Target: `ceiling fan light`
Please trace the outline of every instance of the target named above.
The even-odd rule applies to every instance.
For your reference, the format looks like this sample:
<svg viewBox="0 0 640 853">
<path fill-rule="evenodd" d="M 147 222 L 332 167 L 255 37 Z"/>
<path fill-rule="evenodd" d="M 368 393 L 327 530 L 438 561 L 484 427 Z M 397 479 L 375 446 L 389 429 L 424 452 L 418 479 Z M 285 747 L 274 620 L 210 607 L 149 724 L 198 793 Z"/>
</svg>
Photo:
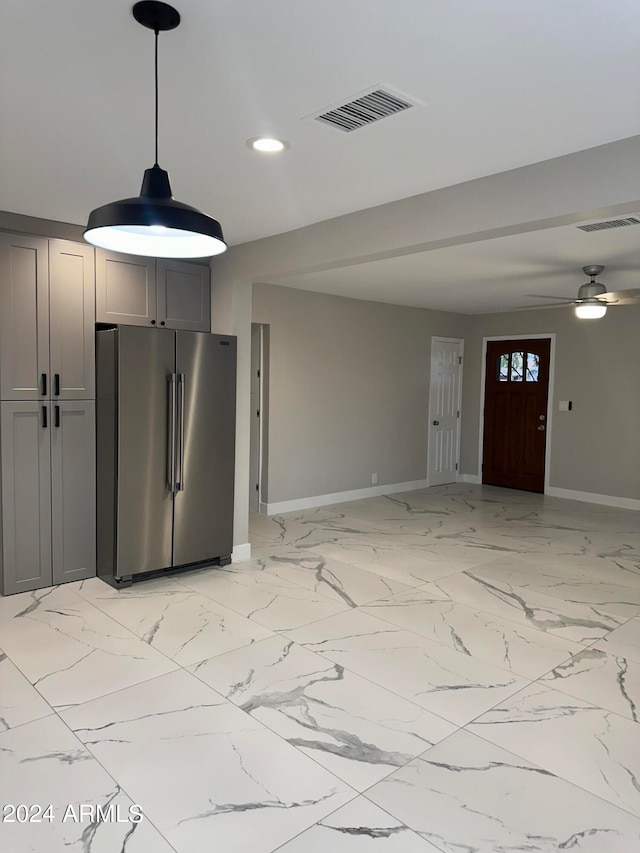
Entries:
<svg viewBox="0 0 640 853">
<path fill-rule="evenodd" d="M 580 319 L 599 319 L 605 316 L 608 307 L 600 301 L 596 300 L 593 302 L 586 302 L 575 306 L 575 314 Z"/>
</svg>

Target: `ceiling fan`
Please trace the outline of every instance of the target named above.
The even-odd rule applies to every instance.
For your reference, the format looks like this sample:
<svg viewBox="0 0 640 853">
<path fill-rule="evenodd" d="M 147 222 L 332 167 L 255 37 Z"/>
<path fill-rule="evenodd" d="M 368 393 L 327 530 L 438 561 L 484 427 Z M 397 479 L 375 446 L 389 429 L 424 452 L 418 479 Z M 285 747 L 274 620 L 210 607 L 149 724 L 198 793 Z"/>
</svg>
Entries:
<svg viewBox="0 0 640 853">
<path fill-rule="evenodd" d="M 609 292 L 603 283 L 596 281 L 597 276 L 606 268 L 602 265 L 593 264 L 582 267 L 583 272 L 590 277 L 590 281 L 580 286 L 577 298 L 559 297 L 549 295 L 529 294 L 532 298 L 543 298 L 556 300 L 555 302 L 531 307 L 536 309 L 540 308 L 557 307 L 564 305 L 574 305 L 576 315 L 582 319 L 597 319 L 603 317 L 606 313 L 607 307 L 611 305 L 621 305 L 640 304 L 640 289 L 631 289 L 618 292 Z"/>
</svg>

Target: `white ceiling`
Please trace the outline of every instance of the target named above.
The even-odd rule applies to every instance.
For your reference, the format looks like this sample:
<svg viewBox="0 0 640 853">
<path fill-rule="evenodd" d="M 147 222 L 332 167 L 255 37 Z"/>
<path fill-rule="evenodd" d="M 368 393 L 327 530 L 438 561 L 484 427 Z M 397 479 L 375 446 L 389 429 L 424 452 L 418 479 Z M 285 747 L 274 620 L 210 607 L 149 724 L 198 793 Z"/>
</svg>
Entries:
<svg viewBox="0 0 640 853">
<path fill-rule="evenodd" d="M 183 16 L 180 28 L 160 36 L 161 113 L 160 164 L 170 171 L 176 197 L 218 217 L 231 244 L 289 230 L 331 217 L 633 135 L 639 132 L 640 3 L 630 0 L 392 0 L 173 0 Z M 132 0 L 2 0 L 1 59 L 2 168 L 0 194 L 4 210 L 83 224 L 92 207 L 138 193 L 143 171 L 153 161 L 153 33 L 136 24 L 131 15 Z M 352 96 L 381 81 L 424 102 L 423 106 L 346 135 L 302 117 Z M 265 133 L 280 135 L 292 144 L 281 158 L 260 156 L 246 149 L 245 139 Z"/>
<path fill-rule="evenodd" d="M 331 217 L 638 134 L 638 82 L 640 78 L 640 4 L 635 0 L 516 0 L 174 0 L 184 20 L 179 29 L 160 36 L 161 110 L 160 163 L 170 171 L 176 197 L 218 218 L 231 245 L 285 231 Z M 93 207 L 138 193 L 143 170 L 152 164 L 152 106 L 153 34 L 133 22 L 130 0 L 3 0 L 0 39 L 0 207 L 8 211 L 82 224 Z M 302 118 L 381 82 L 425 104 L 349 135 Z M 379 275 L 406 276 L 408 287 L 417 290 L 422 260 L 428 262 L 430 278 L 444 278 L 438 259 L 453 258 L 448 268 L 463 281 L 476 282 L 482 265 L 477 246 L 389 262 Z M 280 157 L 261 157 L 246 148 L 245 139 L 267 133 L 285 137 L 292 148 Z M 361 268 L 328 275 L 326 287 L 358 288 L 366 271 Z M 608 259 L 601 253 L 576 251 L 571 264 Z M 511 262 L 518 271 L 518 253 L 546 248 L 516 241 Z M 481 293 L 473 310 L 483 310 Z"/>
<path fill-rule="evenodd" d="M 532 293 L 575 299 L 580 285 L 590 280 L 582 271 L 583 266 L 595 263 L 605 265 L 605 270 L 598 278 L 611 292 L 640 288 L 640 224 L 589 233 L 570 225 L 465 244 L 308 274 L 267 280 L 273 283 L 301 289 L 409 306 L 472 314 L 488 312 L 516 310 L 527 307 L 548 304 L 550 300 L 530 297 Z"/>
</svg>

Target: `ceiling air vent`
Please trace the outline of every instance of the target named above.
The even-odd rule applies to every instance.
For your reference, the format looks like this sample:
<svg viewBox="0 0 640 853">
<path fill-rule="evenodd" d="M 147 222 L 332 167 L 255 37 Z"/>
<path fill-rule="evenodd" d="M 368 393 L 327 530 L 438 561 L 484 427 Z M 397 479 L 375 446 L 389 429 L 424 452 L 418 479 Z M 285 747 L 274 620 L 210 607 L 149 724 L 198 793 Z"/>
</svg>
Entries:
<svg viewBox="0 0 640 853">
<path fill-rule="evenodd" d="M 578 229 L 587 232 L 592 232 L 606 230 L 640 224 L 640 218 L 633 216 L 616 219 L 585 225 L 577 226 Z"/>
<path fill-rule="evenodd" d="M 412 107 L 414 103 L 386 89 L 377 88 L 361 95 L 348 102 L 326 110 L 321 113 L 311 116 L 316 120 L 344 132 L 350 132 L 368 125 L 379 120 L 403 111 Z"/>
</svg>

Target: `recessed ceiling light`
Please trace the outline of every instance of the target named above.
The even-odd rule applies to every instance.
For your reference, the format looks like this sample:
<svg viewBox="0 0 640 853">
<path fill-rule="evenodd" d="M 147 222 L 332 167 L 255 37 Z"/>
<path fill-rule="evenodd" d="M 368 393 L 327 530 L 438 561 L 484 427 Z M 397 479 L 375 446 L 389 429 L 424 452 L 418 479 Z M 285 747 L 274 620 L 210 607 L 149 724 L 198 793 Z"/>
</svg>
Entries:
<svg viewBox="0 0 640 853">
<path fill-rule="evenodd" d="M 252 149 L 261 153 L 279 153 L 289 148 L 290 146 L 288 142 L 271 137 L 260 137 L 247 140 L 247 146 Z"/>
</svg>

